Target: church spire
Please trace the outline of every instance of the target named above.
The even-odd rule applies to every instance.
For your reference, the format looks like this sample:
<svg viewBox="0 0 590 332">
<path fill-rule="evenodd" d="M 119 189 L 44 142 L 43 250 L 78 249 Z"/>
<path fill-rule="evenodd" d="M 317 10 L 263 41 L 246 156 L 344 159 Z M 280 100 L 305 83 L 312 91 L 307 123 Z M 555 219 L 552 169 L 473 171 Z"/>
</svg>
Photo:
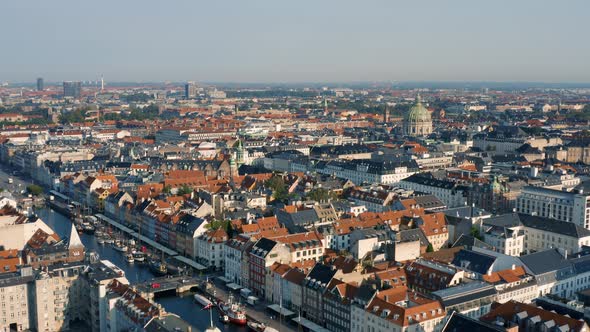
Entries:
<svg viewBox="0 0 590 332">
<path fill-rule="evenodd" d="M 73 223 L 72 224 L 70 235 L 68 241 L 68 249 L 70 250 L 75 249 L 84 248 L 84 245 L 83 245 L 75 227 Z"/>
</svg>

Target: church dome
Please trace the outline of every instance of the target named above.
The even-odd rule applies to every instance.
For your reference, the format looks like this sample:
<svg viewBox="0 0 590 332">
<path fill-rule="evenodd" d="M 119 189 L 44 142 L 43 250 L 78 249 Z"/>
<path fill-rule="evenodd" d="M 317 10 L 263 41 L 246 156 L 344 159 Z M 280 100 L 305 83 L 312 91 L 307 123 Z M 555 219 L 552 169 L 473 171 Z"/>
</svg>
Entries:
<svg viewBox="0 0 590 332">
<path fill-rule="evenodd" d="M 406 117 L 405 121 L 410 123 L 425 122 L 431 122 L 432 120 L 430 112 L 427 109 L 422 103 L 419 94 L 416 99 L 416 103 L 410 109 Z"/>
</svg>

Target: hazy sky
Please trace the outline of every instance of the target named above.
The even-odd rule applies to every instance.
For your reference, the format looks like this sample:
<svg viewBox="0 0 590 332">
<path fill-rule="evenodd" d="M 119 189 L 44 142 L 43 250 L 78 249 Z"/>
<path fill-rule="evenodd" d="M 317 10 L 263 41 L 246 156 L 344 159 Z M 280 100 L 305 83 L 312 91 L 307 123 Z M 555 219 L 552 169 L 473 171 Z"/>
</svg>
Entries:
<svg viewBox="0 0 590 332">
<path fill-rule="evenodd" d="M 49 81 L 96 79 L 102 73 L 107 81 L 162 81 L 287 82 L 439 80 L 581 82 L 590 82 L 590 0 L 549 1 L 535 0 L 398 1 L 342 0 L 238 0 L 234 1 L 166 0 L 0 0 L 0 81 L 33 82 L 37 76 Z"/>
</svg>

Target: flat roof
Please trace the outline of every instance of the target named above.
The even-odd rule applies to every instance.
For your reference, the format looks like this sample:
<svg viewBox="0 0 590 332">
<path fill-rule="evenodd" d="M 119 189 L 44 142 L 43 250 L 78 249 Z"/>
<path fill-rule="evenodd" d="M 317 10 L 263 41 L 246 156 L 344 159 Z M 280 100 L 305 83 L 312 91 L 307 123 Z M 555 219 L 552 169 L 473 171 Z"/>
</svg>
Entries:
<svg viewBox="0 0 590 332">
<path fill-rule="evenodd" d="M 296 314 L 288 309 L 282 308 L 277 304 L 271 304 L 266 307 L 286 317 L 289 316 Z"/>
<path fill-rule="evenodd" d="M 291 319 L 298 324 L 300 324 L 311 331 L 316 332 L 329 332 L 331 331 L 318 325 L 304 318 L 300 317 L 296 317 L 296 318 Z"/>
</svg>

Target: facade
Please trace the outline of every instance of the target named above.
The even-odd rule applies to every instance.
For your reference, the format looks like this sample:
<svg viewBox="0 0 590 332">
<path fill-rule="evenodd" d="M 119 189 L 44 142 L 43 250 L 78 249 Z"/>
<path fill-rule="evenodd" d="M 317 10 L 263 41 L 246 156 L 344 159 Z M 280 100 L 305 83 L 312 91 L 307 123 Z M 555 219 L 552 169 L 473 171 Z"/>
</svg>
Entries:
<svg viewBox="0 0 590 332">
<path fill-rule="evenodd" d="M 224 246 L 225 255 L 224 264 L 224 276 L 227 280 L 246 287 L 247 283 L 243 284 L 242 271 L 242 262 L 244 261 L 248 248 L 253 244 L 247 237 L 237 236 L 227 241 Z"/>
<path fill-rule="evenodd" d="M 340 161 L 336 160 L 324 162 L 320 162 L 315 165 L 315 171 L 319 173 L 349 180 L 358 185 L 365 183 L 372 184 L 395 184 L 417 172 L 419 168 L 415 161 L 401 162 L 378 162 L 367 159 L 356 159 L 354 160 Z"/>
<path fill-rule="evenodd" d="M 517 199 L 517 211 L 521 213 L 529 214 L 562 221 L 570 222 L 583 227 L 590 229 L 590 195 L 584 193 L 580 191 L 568 192 L 539 187 L 525 186 L 522 190 Z"/>
<path fill-rule="evenodd" d="M 196 259 L 200 262 L 210 268 L 217 270 L 222 270 L 225 266 L 224 260 L 225 256 L 224 246 L 229 237 L 223 229 L 218 229 L 209 231 L 199 236 L 196 241 L 197 251 Z"/>
<path fill-rule="evenodd" d="M 0 331 L 26 331 L 32 329 L 33 327 L 30 317 L 34 315 L 35 310 L 31 305 L 30 299 L 32 296 L 34 278 L 31 269 L 23 269 L 18 273 L 6 273 L 0 274 L 0 305 L 2 309 L 0 312 Z"/>
<path fill-rule="evenodd" d="M 430 194 L 435 196 L 443 202 L 447 207 L 452 208 L 458 207 L 466 205 L 467 200 L 466 200 L 468 188 L 447 180 L 440 180 L 427 175 L 415 174 L 399 182 L 399 186 L 402 188 L 419 192 Z"/>
</svg>

